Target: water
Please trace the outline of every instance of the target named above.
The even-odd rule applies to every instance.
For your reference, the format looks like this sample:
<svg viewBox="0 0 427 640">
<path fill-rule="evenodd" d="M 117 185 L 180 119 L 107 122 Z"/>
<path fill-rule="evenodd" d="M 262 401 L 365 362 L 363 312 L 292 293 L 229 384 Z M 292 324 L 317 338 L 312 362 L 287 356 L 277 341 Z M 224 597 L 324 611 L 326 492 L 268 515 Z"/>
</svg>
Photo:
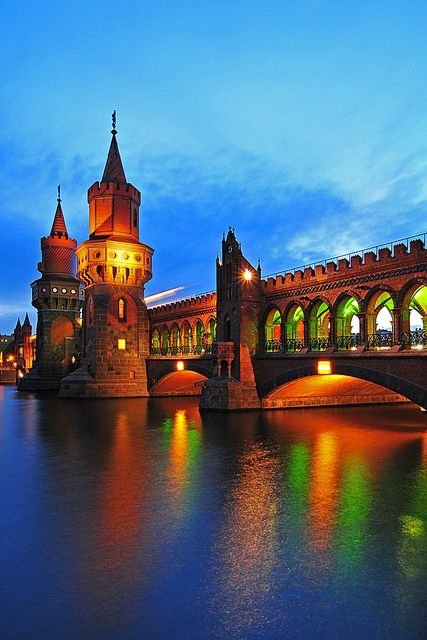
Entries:
<svg viewBox="0 0 427 640">
<path fill-rule="evenodd" d="M 78 401 L 19 394 L 12 388 L 0 387 L 0 607 L 2 640 L 41 639 L 259 639 L 419 639 L 427 637 L 427 451 L 426 414 L 411 406 L 206 415 L 202 418 L 193 399 Z"/>
</svg>

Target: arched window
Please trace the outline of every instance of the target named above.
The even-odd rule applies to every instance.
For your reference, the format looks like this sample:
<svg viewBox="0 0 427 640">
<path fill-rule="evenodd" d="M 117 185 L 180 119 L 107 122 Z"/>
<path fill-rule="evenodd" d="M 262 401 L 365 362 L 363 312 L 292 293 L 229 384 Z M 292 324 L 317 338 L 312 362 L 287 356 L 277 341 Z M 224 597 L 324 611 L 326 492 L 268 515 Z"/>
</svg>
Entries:
<svg viewBox="0 0 427 640">
<path fill-rule="evenodd" d="M 119 298 L 118 303 L 118 317 L 119 321 L 125 321 L 126 319 L 126 302 L 124 298 Z"/>
<path fill-rule="evenodd" d="M 88 323 L 91 325 L 93 321 L 93 301 L 92 297 L 90 297 L 88 303 Z"/>
</svg>

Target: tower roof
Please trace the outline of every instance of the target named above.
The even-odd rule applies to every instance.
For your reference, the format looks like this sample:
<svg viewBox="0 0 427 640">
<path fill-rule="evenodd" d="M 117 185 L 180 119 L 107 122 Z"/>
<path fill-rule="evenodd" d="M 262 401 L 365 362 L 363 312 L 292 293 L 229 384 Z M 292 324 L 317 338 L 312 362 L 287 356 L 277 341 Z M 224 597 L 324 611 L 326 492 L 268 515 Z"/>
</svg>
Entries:
<svg viewBox="0 0 427 640">
<path fill-rule="evenodd" d="M 24 321 L 22 326 L 25 327 L 31 326 L 31 324 L 29 318 L 28 313 L 26 313 Z"/>
<path fill-rule="evenodd" d="M 63 213 L 62 211 L 60 193 L 60 185 L 58 185 L 58 197 L 57 202 L 58 202 L 53 222 L 50 234 L 52 237 L 56 235 L 59 236 L 65 235 L 64 236 L 68 237 L 68 234 Z"/>
<path fill-rule="evenodd" d="M 101 182 L 106 182 L 127 183 L 124 171 L 116 137 L 117 132 L 116 128 L 116 112 L 114 111 L 112 116 L 113 120 L 112 137 L 107 159 Z"/>
<path fill-rule="evenodd" d="M 21 324 L 20 319 L 18 316 L 17 322 L 15 327 L 15 331 L 19 329 L 21 329 Z"/>
</svg>

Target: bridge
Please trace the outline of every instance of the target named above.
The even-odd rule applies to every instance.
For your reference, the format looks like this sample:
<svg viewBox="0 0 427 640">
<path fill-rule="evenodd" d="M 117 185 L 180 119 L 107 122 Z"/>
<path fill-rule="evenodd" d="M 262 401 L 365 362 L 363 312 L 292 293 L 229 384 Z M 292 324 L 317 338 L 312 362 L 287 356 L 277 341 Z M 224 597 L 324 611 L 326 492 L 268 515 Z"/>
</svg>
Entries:
<svg viewBox="0 0 427 640">
<path fill-rule="evenodd" d="M 152 395 L 202 394 L 201 407 L 221 409 L 269 408 L 411 401 L 427 409 L 427 254 L 425 233 L 416 236 L 263 277 L 260 266 L 256 268 L 246 259 L 231 227 L 222 244 L 222 257 L 217 259 L 217 289 L 213 291 L 150 309 L 151 351 L 148 361 L 148 379 Z"/>
</svg>

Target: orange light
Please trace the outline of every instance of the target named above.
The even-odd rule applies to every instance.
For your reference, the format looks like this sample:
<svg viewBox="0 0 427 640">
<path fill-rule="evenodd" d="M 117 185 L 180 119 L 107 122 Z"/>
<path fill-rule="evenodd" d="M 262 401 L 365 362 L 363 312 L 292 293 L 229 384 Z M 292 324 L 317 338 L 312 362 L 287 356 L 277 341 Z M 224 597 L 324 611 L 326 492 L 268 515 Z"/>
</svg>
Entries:
<svg viewBox="0 0 427 640">
<path fill-rule="evenodd" d="M 21 371 L 18 372 L 18 377 L 21 378 L 25 377 L 24 376 L 24 373 Z"/>
<path fill-rule="evenodd" d="M 180 371 L 184 370 L 184 362 L 180 360 L 178 361 L 177 362 L 176 367 L 178 371 Z"/>
<path fill-rule="evenodd" d="M 246 281 L 250 281 L 252 278 L 252 273 L 249 269 L 245 269 L 244 274 L 244 278 Z"/>
<path fill-rule="evenodd" d="M 119 337 L 118 342 L 118 349 L 121 350 L 125 350 L 126 348 L 126 340 L 124 339 L 120 339 Z"/>
<path fill-rule="evenodd" d="M 331 363 L 332 362 L 328 361 L 319 360 L 317 364 L 317 371 L 319 375 L 326 375 L 331 374 Z"/>
</svg>

